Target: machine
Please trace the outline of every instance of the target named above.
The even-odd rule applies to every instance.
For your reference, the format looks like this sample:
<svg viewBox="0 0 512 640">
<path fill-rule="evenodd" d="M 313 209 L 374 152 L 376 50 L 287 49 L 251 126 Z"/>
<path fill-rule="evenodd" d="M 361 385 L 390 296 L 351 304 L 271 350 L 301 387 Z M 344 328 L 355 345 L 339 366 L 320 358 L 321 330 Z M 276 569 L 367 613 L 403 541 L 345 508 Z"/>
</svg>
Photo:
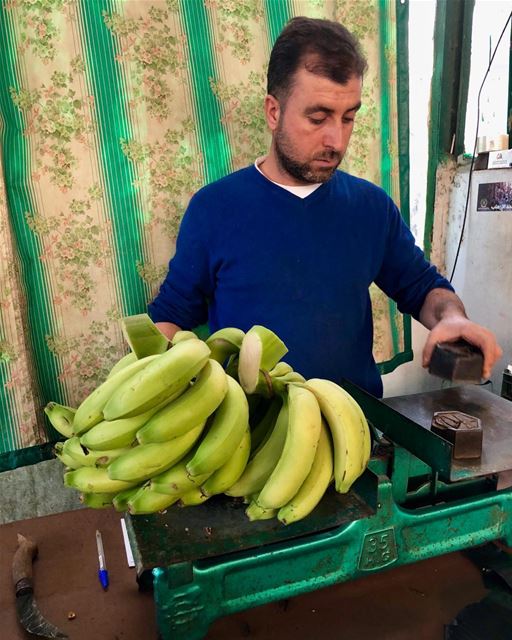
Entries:
<svg viewBox="0 0 512 640">
<path fill-rule="evenodd" d="M 286 527 L 276 520 L 250 522 L 245 515 L 242 501 L 218 495 L 197 508 L 171 509 L 165 513 L 126 518 L 140 584 L 153 583 L 159 630 L 163 640 L 199 640 L 206 635 L 209 625 L 218 617 L 365 575 L 499 539 L 512 547 L 512 490 L 507 475 L 512 476 L 512 402 L 478 385 L 453 386 L 441 390 L 379 400 L 348 382 L 343 385 L 358 400 L 374 432 L 374 449 L 368 468 L 347 495 L 341 495 L 329 490 L 317 508 L 306 519 Z"/>
</svg>

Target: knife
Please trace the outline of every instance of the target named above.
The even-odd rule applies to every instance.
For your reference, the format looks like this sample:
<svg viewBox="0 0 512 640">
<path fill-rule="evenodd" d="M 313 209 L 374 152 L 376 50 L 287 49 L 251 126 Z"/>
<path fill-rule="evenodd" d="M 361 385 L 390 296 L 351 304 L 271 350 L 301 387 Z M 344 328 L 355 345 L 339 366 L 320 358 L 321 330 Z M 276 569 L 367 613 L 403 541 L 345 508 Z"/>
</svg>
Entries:
<svg viewBox="0 0 512 640">
<path fill-rule="evenodd" d="M 69 637 L 44 618 L 41 613 L 34 598 L 32 572 L 32 563 L 37 554 L 37 544 L 33 541 L 18 533 L 17 539 L 18 546 L 13 558 L 12 569 L 12 574 L 16 598 L 16 610 L 18 619 L 23 628 L 29 633 L 39 637 L 51 639 L 64 639 Z"/>
</svg>

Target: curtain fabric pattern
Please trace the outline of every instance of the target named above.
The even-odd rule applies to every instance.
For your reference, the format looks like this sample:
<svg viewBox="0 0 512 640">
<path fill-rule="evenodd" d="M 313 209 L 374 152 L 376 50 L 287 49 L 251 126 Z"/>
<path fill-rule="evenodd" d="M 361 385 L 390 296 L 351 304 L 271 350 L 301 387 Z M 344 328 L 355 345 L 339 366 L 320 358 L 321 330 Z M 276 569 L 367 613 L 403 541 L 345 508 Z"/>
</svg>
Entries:
<svg viewBox="0 0 512 640">
<path fill-rule="evenodd" d="M 272 44 L 287 20 L 296 14 L 340 20 L 360 38 L 370 65 L 363 92 L 363 104 L 343 169 L 382 185 L 400 206 L 400 179 L 398 162 L 396 18 L 394 1 L 361 0 L 0 0 L 0 453 L 16 451 L 52 440 L 57 436 L 45 421 L 42 409 L 50 399 L 75 407 L 107 374 L 126 349 L 117 320 L 123 316 L 143 312 L 166 273 L 181 218 L 191 195 L 201 186 L 249 163 L 267 151 L 269 140 L 263 114 L 266 65 Z M 381 292 L 373 288 L 376 358 L 383 363 L 404 351 L 404 320 Z"/>
</svg>

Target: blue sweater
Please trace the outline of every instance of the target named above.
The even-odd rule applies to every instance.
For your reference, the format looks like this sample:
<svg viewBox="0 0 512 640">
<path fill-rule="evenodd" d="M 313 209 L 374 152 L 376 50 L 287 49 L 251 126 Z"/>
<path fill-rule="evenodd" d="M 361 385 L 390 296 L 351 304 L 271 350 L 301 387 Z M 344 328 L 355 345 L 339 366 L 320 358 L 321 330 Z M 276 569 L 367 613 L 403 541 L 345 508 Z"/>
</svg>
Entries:
<svg viewBox="0 0 512 640">
<path fill-rule="evenodd" d="M 369 285 L 374 282 L 397 303 L 400 310 L 417 318 L 427 293 L 436 286 L 451 289 L 450 284 L 425 259 L 391 199 L 379 187 L 340 171 L 303 200 L 271 182 L 251 165 L 203 188 L 191 200 L 180 227 L 175 254 L 159 293 L 148 309 L 152 320 L 172 322 L 186 330 L 208 322 L 211 331 L 230 326 L 246 330 L 257 323 L 276 331 L 290 351 L 284 359 L 305 377 L 321 377 L 336 381 L 345 377 L 377 396 L 382 396 L 382 382 L 372 354 L 373 330 Z"/>
</svg>

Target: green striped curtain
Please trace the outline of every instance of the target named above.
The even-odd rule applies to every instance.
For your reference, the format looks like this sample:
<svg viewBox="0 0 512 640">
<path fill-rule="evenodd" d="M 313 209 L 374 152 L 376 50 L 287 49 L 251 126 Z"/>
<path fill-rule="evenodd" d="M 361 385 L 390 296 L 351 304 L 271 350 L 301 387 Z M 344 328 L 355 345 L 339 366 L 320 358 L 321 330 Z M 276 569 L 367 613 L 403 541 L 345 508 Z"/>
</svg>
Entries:
<svg viewBox="0 0 512 640">
<path fill-rule="evenodd" d="M 397 117 L 397 100 L 406 75 L 398 73 L 400 30 L 396 26 L 407 12 L 407 4 L 381 0 L 0 0 L 0 452 L 11 466 L 23 463 L 23 451 L 56 438 L 41 409 L 51 400 L 76 406 L 104 377 L 126 348 L 117 322 L 121 316 L 143 312 L 164 278 L 181 218 L 191 195 L 202 185 L 250 163 L 267 150 L 269 142 L 262 109 L 267 59 L 276 36 L 290 17 L 301 14 L 344 22 L 361 40 L 371 68 L 364 82 L 364 103 L 343 168 L 382 185 L 400 205 L 408 178 L 399 162 L 400 122 Z M 375 315 L 376 356 L 386 369 L 411 356 L 407 324 L 380 291 L 372 291 Z M 406 149 L 406 137 L 402 136 L 401 155 Z M 407 200 L 402 200 L 402 209 L 407 215 Z"/>
</svg>

